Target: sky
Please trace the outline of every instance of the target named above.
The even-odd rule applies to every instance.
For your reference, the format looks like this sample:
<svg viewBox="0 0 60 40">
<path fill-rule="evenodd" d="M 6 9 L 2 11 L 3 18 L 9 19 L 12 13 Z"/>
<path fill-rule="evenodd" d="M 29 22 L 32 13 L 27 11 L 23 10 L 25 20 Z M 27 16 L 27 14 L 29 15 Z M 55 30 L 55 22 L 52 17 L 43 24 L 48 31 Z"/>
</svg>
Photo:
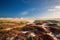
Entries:
<svg viewBox="0 0 60 40">
<path fill-rule="evenodd" d="M 20 17 L 33 18 L 33 17 L 40 18 L 45 18 L 43 17 L 50 18 L 60 18 L 60 0 L 0 0 L 0 17 L 4 18 L 9 17 Z"/>
</svg>

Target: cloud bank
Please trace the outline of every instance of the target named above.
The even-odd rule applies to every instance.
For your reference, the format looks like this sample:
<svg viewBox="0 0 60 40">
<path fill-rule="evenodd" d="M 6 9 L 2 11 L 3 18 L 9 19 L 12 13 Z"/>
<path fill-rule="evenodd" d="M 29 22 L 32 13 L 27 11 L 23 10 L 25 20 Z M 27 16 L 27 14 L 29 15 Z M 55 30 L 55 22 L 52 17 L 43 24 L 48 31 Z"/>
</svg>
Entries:
<svg viewBox="0 0 60 40">
<path fill-rule="evenodd" d="M 55 6 L 53 7 L 48 9 L 45 15 L 45 17 L 52 18 L 60 18 L 60 6 Z"/>
</svg>

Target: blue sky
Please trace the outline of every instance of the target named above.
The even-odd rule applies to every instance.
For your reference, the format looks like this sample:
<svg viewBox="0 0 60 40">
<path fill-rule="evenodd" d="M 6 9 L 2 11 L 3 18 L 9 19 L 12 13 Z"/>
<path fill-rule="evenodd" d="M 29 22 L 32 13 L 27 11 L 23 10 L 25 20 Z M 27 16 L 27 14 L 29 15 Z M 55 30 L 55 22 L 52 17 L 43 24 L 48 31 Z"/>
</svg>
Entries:
<svg viewBox="0 0 60 40">
<path fill-rule="evenodd" d="M 60 19 L 60 0 L 0 0 L 0 17 L 27 17 L 25 18 L 29 17 L 33 18 L 31 17 L 38 17 L 36 18 L 41 17 L 54 17 L 52 18 L 56 17 L 59 17 Z"/>
</svg>

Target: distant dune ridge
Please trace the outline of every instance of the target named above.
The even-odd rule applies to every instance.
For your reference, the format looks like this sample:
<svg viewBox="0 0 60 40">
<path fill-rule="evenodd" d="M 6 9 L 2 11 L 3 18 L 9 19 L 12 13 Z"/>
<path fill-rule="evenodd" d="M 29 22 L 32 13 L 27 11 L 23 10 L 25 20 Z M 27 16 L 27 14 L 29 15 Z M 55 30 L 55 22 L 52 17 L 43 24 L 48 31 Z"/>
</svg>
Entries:
<svg viewBox="0 0 60 40">
<path fill-rule="evenodd" d="M 22 21 L 27 20 L 25 21 L 33 22 L 34 20 L 35 19 L 27 18 L 0 18 L 0 20 L 4 20 L 15 21 Z"/>
<path fill-rule="evenodd" d="M 55 20 L 60 21 L 60 18 L 0 18 L 0 20 L 7 20 L 14 21 L 18 21 L 25 20 L 33 22 L 35 20 Z"/>
</svg>

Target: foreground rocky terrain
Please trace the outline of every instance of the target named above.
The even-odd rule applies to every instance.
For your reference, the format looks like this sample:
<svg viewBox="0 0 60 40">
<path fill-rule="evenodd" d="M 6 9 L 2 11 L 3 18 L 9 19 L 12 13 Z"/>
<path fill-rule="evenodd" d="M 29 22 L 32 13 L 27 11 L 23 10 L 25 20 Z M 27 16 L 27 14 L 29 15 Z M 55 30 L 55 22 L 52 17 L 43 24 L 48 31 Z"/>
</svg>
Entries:
<svg viewBox="0 0 60 40">
<path fill-rule="evenodd" d="M 31 23 L 33 24 L 28 24 L 21 28 L 20 27 L 9 29 L 11 30 L 5 30 L 0 32 L 0 40 L 60 40 L 60 29 L 55 27 L 48 26 L 48 27 L 40 25 L 38 25 Z"/>
<path fill-rule="evenodd" d="M 24 20 L 20 21 L 22 20 L 18 21 L 15 21 L 7 20 L 0 20 L 0 40 L 60 40 L 60 21 L 54 20 L 36 20 L 33 22 L 32 23 L 28 21 Z"/>
</svg>

